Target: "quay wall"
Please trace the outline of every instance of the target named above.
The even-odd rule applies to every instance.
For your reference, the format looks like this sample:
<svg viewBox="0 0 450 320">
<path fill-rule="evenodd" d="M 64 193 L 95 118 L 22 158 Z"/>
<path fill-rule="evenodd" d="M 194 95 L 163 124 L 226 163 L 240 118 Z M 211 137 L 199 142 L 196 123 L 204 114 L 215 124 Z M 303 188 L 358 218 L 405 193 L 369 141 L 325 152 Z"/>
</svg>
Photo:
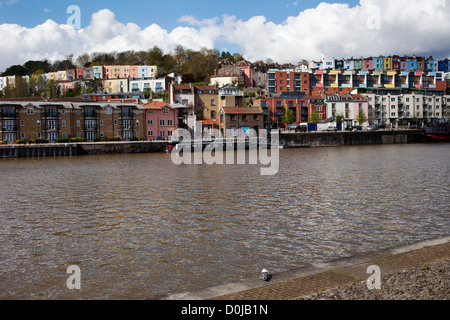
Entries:
<svg viewBox="0 0 450 320">
<path fill-rule="evenodd" d="M 297 133 L 282 132 L 280 135 L 280 145 L 282 145 L 286 148 L 293 147 L 315 147 L 334 146 L 357 145 L 395 144 L 410 143 L 421 143 L 426 142 L 425 136 L 423 131 L 414 131 L 366 131 L 350 132 L 346 131 L 330 132 L 319 132 Z"/>
<path fill-rule="evenodd" d="M 150 153 L 158 153 L 165 152 L 167 147 L 171 143 L 163 141 L 135 141 L 131 142 L 106 142 L 84 143 L 46 144 L 16 145 L 0 145 L 0 158 L 41 157 L 87 155 L 113 154 Z M 420 143 L 427 142 L 423 131 L 379 131 L 369 132 L 365 131 L 353 132 L 347 132 L 318 132 L 298 133 L 282 132 L 280 135 L 280 145 L 286 148 L 305 147 L 315 147 L 334 146 L 357 145 L 415 143 Z"/>
<path fill-rule="evenodd" d="M 142 153 L 165 152 L 168 142 L 163 142 L 138 141 L 134 142 L 108 142 L 86 143 L 45 144 L 15 145 L 0 145 L 0 158 L 42 157 L 67 156 L 85 155 L 106 154 L 119 154 Z"/>
</svg>

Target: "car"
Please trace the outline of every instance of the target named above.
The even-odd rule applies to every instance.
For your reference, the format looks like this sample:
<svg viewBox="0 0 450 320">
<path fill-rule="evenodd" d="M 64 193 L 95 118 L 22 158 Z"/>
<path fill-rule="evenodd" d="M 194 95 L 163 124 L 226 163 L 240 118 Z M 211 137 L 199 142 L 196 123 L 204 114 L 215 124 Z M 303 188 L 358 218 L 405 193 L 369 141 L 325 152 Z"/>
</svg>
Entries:
<svg viewBox="0 0 450 320">
<path fill-rule="evenodd" d="M 379 128 L 375 125 L 371 125 L 367 127 L 367 130 L 370 131 L 375 131 Z"/>
<path fill-rule="evenodd" d="M 296 129 L 298 125 L 295 123 L 291 124 L 289 124 L 288 127 L 288 129 Z"/>
<path fill-rule="evenodd" d="M 348 129 L 346 130 L 355 131 L 362 130 L 362 127 L 360 126 L 350 126 L 346 128 Z"/>
<path fill-rule="evenodd" d="M 300 125 L 295 128 L 295 132 L 307 132 L 307 126 L 305 125 Z"/>
<path fill-rule="evenodd" d="M 380 124 L 379 127 L 379 129 L 386 129 L 386 124 Z"/>
<path fill-rule="evenodd" d="M 418 129 L 421 128 L 417 125 L 412 125 L 411 124 L 410 129 Z"/>
<path fill-rule="evenodd" d="M 329 128 L 328 126 L 327 131 L 331 131 L 336 132 L 337 130 L 337 128 L 333 126 L 330 127 Z"/>
</svg>

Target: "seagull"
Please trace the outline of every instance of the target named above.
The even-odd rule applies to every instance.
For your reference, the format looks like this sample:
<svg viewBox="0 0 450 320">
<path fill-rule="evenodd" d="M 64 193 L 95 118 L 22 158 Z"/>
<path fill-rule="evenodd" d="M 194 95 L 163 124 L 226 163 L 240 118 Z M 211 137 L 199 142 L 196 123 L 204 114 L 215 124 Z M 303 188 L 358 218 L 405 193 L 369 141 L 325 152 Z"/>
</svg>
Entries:
<svg viewBox="0 0 450 320">
<path fill-rule="evenodd" d="M 272 276 L 269 272 L 268 270 L 264 269 L 263 268 L 261 275 L 261 279 L 265 281 L 271 281 L 269 280 L 273 277 Z"/>
</svg>

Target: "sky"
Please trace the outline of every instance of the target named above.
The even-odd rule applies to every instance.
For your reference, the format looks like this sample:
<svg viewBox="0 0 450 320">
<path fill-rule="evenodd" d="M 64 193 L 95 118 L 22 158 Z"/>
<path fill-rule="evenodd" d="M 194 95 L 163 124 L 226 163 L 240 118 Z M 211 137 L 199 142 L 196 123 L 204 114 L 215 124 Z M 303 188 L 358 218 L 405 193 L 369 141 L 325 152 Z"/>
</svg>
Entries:
<svg viewBox="0 0 450 320">
<path fill-rule="evenodd" d="M 337 58 L 364 57 L 395 54 L 404 55 L 432 56 L 439 59 L 450 57 L 450 40 L 448 34 L 450 27 L 450 0 L 341 0 L 324 2 L 309 0 L 258 0 L 198 0 L 145 1 L 141 0 L 118 1 L 32 0 L 0 0 L 0 72 L 12 64 L 22 64 L 29 60 L 61 60 L 70 53 L 76 57 L 84 53 L 137 50 L 147 50 L 156 45 L 167 54 L 178 45 L 196 50 L 205 47 L 233 53 L 239 52 L 249 61 L 270 60 L 282 63 L 296 63 L 302 60 L 320 60 L 324 58 Z M 67 10 L 73 5 L 77 6 L 77 10 Z"/>
</svg>

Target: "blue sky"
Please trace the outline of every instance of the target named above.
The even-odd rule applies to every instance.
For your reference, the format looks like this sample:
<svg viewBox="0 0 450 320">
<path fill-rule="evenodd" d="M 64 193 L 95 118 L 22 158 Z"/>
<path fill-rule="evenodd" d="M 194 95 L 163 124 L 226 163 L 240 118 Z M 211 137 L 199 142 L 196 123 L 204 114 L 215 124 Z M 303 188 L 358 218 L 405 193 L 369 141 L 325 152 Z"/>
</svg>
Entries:
<svg viewBox="0 0 450 320">
<path fill-rule="evenodd" d="M 294 0 L 234 0 L 222 1 L 214 0 L 188 1 L 184 0 L 156 1 L 132 0 L 128 1 L 22 0 L 0 0 L 0 71 L 13 64 L 22 64 L 29 60 L 60 60 L 72 53 L 75 58 L 84 53 L 148 50 L 157 45 L 167 54 L 178 45 L 195 50 L 204 48 L 241 53 L 248 61 L 269 60 L 284 63 L 296 63 L 304 59 L 311 61 L 332 58 L 346 59 L 384 55 L 404 55 L 433 56 L 439 59 L 450 57 L 450 41 L 446 41 L 450 27 L 450 0 L 362 0 L 332 1 Z M 67 25 L 68 17 L 67 8 L 71 5 L 79 5 L 81 16 L 81 28 Z"/>
<path fill-rule="evenodd" d="M 81 28 L 88 26 L 93 13 L 106 8 L 114 12 L 121 23 L 133 22 L 142 27 L 155 23 L 166 29 L 170 30 L 181 24 L 177 21 L 181 16 L 191 15 L 200 20 L 224 15 L 233 15 L 241 19 L 247 20 L 253 16 L 261 15 L 276 23 L 281 23 L 289 16 L 294 16 L 303 10 L 316 7 L 322 1 L 302 0 L 281 1 L 277 0 L 229 0 L 225 1 L 213 0 L 194 0 L 190 1 L 182 0 L 160 1 L 151 0 L 109 1 L 102 0 L 98 1 L 50 0 L 0 0 L 0 23 L 12 23 L 22 25 L 30 28 L 42 23 L 49 19 L 61 24 L 65 23 L 69 15 L 65 10 L 71 5 L 78 5 L 81 10 Z M 342 3 L 347 3 L 351 6 L 357 5 L 360 1 L 352 0 L 350 1 L 334 1 Z"/>
</svg>

